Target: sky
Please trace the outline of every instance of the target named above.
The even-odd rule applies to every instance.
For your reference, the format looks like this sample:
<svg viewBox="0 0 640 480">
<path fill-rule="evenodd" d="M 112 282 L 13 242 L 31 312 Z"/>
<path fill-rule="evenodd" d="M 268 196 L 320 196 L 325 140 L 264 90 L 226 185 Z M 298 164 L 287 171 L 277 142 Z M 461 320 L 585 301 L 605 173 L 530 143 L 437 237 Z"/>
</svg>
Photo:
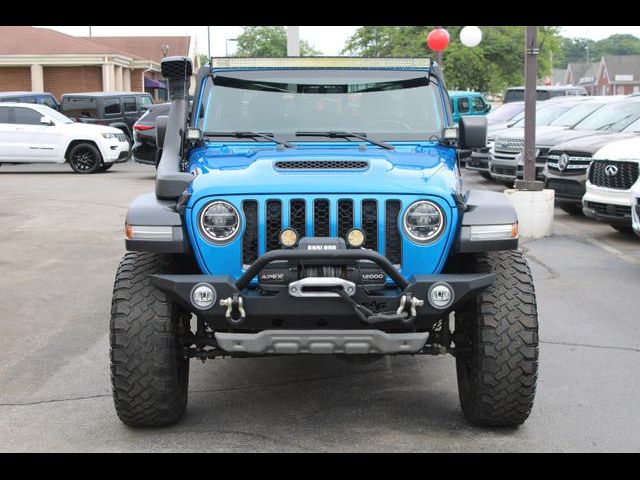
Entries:
<svg viewBox="0 0 640 480">
<path fill-rule="evenodd" d="M 195 38 L 200 53 L 207 53 L 207 27 L 203 26 L 92 26 L 92 32 L 94 36 L 143 35 L 189 35 Z M 324 55 L 339 55 L 347 40 L 356 30 L 358 26 L 300 26 L 300 38 L 306 40 Z M 640 37 L 640 26 L 564 26 L 561 31 L 562 35 L 569 37 L 584 37 L 599 40 L 616 33 L 628 33 Z M 235 50 L 235 42 L 226 40 L 236 38 L 244 30 L 239 26 L 211 26 L 211 47 L 213 56 L 224 56 L 228 53 L 232 55 Z M 50 26 L 45 28 L 51 28 L 72 35 L 89 36 L 89 26 Z"/>
</svg>

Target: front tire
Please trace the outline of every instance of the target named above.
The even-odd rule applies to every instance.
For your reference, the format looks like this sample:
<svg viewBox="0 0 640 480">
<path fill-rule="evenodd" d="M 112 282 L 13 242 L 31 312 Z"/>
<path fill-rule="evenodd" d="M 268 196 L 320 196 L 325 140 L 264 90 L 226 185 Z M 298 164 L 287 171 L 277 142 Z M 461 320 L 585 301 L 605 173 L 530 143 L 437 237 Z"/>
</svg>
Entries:
<svg viewBox="0 0 640 480">
<path fill-rule="evenodd" d="M 101 172 L 105 172 L 112 168 L 114 165 L 114 163 L 111 163 L 107 164 L 103 164 L 100 169 Z"/>
<path fill-rule="evenodd" d="M 522 424 L 528 417 L 532 408 L 535 394 L 538 365 L 538 324 L 535 292 L 532 277 L 527 263 L 520 251 L 505 251 L 480 254 L 473 257 L 474 271 L 478 273 L 495 273 L 495 282 L 483 291 L 461 311 L 456 311 L 455 324 L 456 364 L 460 402 L 465 417 L 471 422 L 478 425 L 496 427 L 516 426 Z"/>
<path fill-rule="evenodd" d="M 617 231 L 624 234 L 631 234 L 633 233 L 633 229 L 632 226 L 611 225 L 611 227 L 615 229 Z"/>
<path fill-rule="evenodd" d="M 99 171 L 103 164 L 100 152 L 95 145 L 88 143 L 78 143 L 71 148 L 68 154 L 68 162 L 73 171 L 80 174 L 91 174 Z"/>
<path fill-rule="evenodd" d="M 559 208 L 572 216 L 577 216 L 582 215 L 582 205 L 572 204 L 561 204 Z"/>
<path fill-rule="evenodd" d="M 483 171 L 479 171 L 481 172 L 478 172 L 482 178 L 488 181 L 493 181 L 493 177 L 491 176 L 489 172 Z"/>
<path fill-rule="evenodd" d="M 171 256 L 139 252 L 128 252 L 123 258 L 116 274 L 113 296 L 110 329 L 110 351 L 113 398 L 117 415 L 124 424 L 137 427 L 154 427 L 174 424 L 181 418 L 186 408 L 188 392 L 189 359 L 183 357 L 180 339 L 189 317 L 162 292 L 151 285 L 150 274 L 175 273 L 174 263 Z"/>
</svg>

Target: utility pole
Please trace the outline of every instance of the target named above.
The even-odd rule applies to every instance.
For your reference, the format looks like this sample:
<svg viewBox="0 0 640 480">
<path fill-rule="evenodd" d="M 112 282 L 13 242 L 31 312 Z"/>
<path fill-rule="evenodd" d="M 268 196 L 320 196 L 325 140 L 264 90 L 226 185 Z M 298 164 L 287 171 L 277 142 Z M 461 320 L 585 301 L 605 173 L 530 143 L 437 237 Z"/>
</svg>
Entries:
<svg viewBox="0 0 640 480">
<path fill-rule="evenodd" d="M 92 37 L 92 26 L 89 26 L 89 37 Z"/>
<path fill-rule="evenodd" d="M 543 190 L 543 182 L 536 182 L 535 157 L 535 136 L 536 108 L 537 94 L 536 90 L 537 68 L 537 57 L 540 51 L 537 45 L 537 26 L 527 26 L 525 37 L 525 117 L 524 138 L 525 142 L 524 153 L 524 181 L 516 181 L 516 188 L 522 190 Z"/>
<path fill-rule="evenodd" d="M 300 57 L 300 43 L 299 26 L 287 26 L 287 56 L 292 57 Z"/>
<path fill-rule="evenodd" d="M 210 26 L 207 26 L 208 44 L 207 42 L 208 48 L 208 52 L 209 64 L 211 64 L 211 43 L 210 30 Z"/>
</svg>

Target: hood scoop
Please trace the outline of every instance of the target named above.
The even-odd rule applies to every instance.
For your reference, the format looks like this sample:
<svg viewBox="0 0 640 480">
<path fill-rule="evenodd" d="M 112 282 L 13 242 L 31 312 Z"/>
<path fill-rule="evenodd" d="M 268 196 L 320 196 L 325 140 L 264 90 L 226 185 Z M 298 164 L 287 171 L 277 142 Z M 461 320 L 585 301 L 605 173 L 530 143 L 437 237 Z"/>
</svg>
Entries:
<svg viewBox="0 0 640 480">
<path fill-rule="evenodd" d="M 281 160 L 273 162 L 276 170 L 285 171 L 327 170 L 345 170 L 358 171 L 367 170 L 369 167 L 369 162 L 362 160 Z"/>
</svg>

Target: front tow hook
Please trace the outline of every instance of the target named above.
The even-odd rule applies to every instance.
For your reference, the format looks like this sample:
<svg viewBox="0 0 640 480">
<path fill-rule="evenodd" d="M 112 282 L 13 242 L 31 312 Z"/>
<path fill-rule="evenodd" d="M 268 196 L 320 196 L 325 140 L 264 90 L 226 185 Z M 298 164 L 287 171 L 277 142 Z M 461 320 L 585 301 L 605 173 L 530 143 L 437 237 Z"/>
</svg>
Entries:
<svg viewBox="0 0 640 480">
<path fill-rule="evenodd" d="M 228 323 L 233 326 L 237 326 L 242 324 L 246 319 L 246 312 L 243 306 L 243 298 L 237 294 L 232 294 L 234 296 L 219 300 L 219 304 L 224 307 L 227 307 L 225 317 Z M 234 310 L 237 310 L 239 316 L 234 316 Z"/>
</svg>

